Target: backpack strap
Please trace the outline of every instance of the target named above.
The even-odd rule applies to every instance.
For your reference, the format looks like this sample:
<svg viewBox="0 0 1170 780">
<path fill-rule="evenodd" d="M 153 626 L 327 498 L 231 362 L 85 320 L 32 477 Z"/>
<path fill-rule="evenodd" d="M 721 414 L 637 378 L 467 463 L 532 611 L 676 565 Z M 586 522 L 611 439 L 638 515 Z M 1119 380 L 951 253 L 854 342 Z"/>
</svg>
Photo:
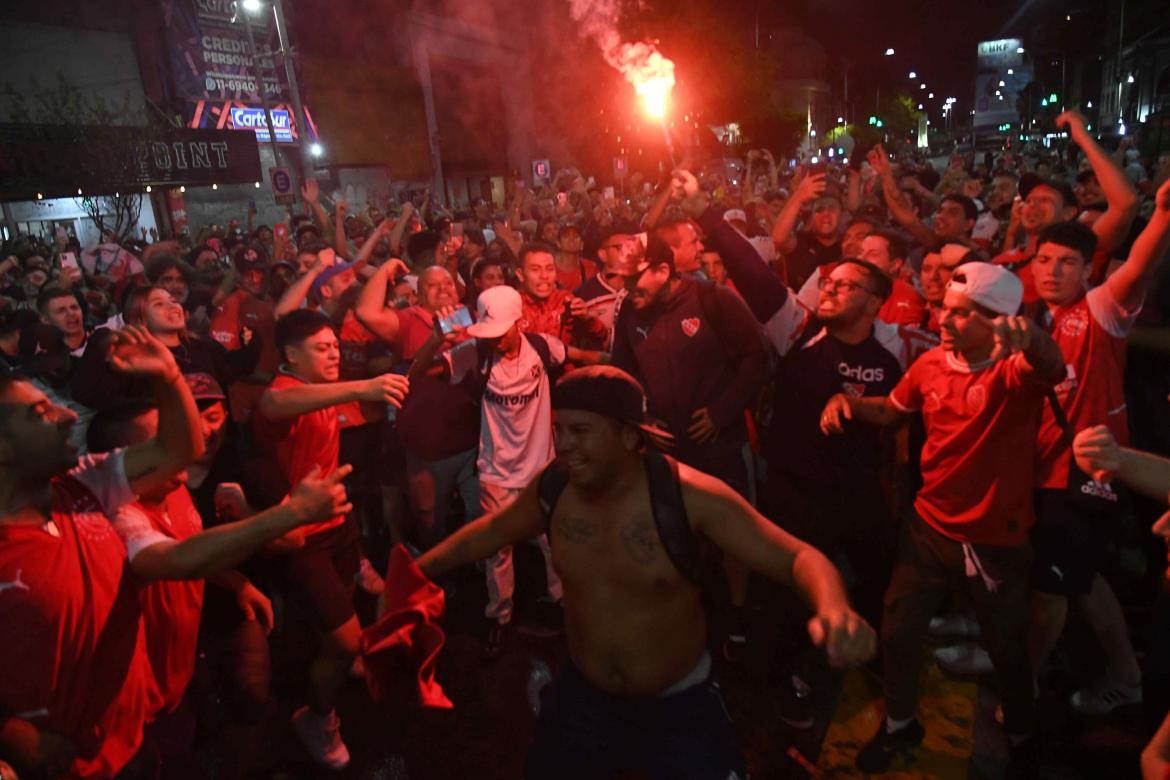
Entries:
<svg viewBox="0 0 1170 780">
<path fill-rule="evenodd" d="M 551 517 L 568 481 L 568 476 L 564 469 L 560 468 L 554 459 L 541 473 L 538 478 L 538 500 L 546 533 L 551 533 Z"/>
<path fill-rule="evenodd" d="M 683 499 L 677 461 L 656 451 L 649 451 L 643 457 L 648 479 L 651 504 L 656 529 L 667 556 L 684 577 L 694 585 L 701 585 L 701 561 L 698 541 L 690 525 Z"/>
<path fill-rule="evenodd" d="M 555 383 L 563 371 L 563 366 L 556 366 L 552 364 L 552 360 L 551 351 L 548 343 L 542 335 L 533 333 L 523 333 L 524 337 L 537 353 L 548 376 L 550 383 Z"/>
</svg>

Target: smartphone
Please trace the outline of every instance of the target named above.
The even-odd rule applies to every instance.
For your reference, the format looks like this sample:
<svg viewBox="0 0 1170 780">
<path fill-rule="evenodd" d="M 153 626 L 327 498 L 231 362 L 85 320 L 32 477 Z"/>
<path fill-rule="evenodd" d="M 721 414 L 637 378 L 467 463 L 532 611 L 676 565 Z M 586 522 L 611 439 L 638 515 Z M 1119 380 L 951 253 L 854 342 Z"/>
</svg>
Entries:
<svg viewBox="0 0 1170 780">
<path fill-rule="evenodd" d="M 615 197 L 615 190 L 613 186 L 606 186 L 603 191 L 603 198 L 607 200 L 613 200 Z"/>
<path fill-rule="evenodd" d="M 448 317 L 439 320 L 440 331 L 445 334 L 451 333 L 457 328 L 466 328 L 473 324 L 469 310 L 465 307 L 460 306 Z"/>
<path fill-rule="evenodd" d="M 277 223 L 273 228 L 274 236 L 284 239 L 288 237 L 288 226 L 284 223 Z"/>
<path fill-rule="evenodd" d="M 72 252 L 62 252 L 59 259 L 61 269 L 70 268 L 76 270 L 80 270 L 76 255 Z"/>
</svg>

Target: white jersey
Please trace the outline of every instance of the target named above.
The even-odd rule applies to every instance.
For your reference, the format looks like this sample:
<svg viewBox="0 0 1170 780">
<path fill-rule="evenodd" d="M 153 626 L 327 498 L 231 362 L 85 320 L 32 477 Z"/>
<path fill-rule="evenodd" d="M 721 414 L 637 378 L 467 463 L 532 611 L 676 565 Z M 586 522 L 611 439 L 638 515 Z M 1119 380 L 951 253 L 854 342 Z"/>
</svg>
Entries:
<svg viewBox="0 0 1170 780">
<path fill-rule="evenodd" d="M 509 488 L 524 488 L 554 456 L 551 415 L 551 387 L 541 358 L 526 337 L 522 337 L 519 355 L 511 360 L 492 354 L 482 401 L 480 446 L 477 465 L 481 481 Z M 479 370 L 476 343 L 472 340 L 458 345 L 444 354 L 449 366 L 452 382 L 457 383 Z M 532 334 L 548 343 L 551 365 L 562 366 L 567 358 L 567 349 L 558 339 L 540 334 Z"/>
</svg>

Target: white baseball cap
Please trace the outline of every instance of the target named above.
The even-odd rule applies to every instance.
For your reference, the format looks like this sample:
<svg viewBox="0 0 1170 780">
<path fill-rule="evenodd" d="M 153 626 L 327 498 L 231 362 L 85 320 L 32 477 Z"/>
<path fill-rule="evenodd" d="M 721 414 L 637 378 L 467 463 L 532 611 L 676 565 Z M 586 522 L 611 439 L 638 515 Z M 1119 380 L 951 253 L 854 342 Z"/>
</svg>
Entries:
<svg viewBox="0 0 1170 780">
<path fill-rule="evenodd" d="M 467 333 L 476 338 L 498 338 L 504 335 L 516 321 L 522 317 L 522 301 L 519 292 L 507 285 L 498 285 L 482 292 L 477 299 L 477 321 L 467 328 Z"/>
<path fill-rule="evenodd" d="M 1012 315 L 1016 314 L 1023 299 L 1024 291 L 1023 284 L 1015 274 L 1006 268 L 988 262 L 969 262 L 956 267 L 946 289 L 961 293 L 972 301 L 1001 315 Z"/>
<path fill-rule="evenodd" d="M 747 217 L 745 211 L 740 209 L 729 209 L 723 213 L 723 219 L 728 222 L 737 221 L 747 222 Z"/>
</svg>

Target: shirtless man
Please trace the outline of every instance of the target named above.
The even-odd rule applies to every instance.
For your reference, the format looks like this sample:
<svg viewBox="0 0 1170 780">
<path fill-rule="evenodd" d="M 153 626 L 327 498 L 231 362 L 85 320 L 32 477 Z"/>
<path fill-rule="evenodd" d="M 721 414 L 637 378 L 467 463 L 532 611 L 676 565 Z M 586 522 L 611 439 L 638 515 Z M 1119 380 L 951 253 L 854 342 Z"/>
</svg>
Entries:
<svg viewBox="0 0 1170 780">
<path fill-rule="evenodd" d="M 656 776 L 727 778 L 747 776 L 733 728 L 712 675 L 699 579 L 678 550 L 700 534 L 763 575 L 797 588 L 814 611 L 807 629 L 814 644 L 825 647 L 831 664 L 842 666 L 863 662 L 875 653 L 875 633 L 849 606 L 838 572 L 822 554 L 774 526 L 723 482 L 679 463 L 676 478 L 651 480 L 648 469 L 665 464 L 661 455 L 646 453 L 646 436 L 657 432 L 644 424 L 645 392 L 631 376 L 611 366 L 592 366 L 567 373 L 553 392 L 555 451 L 567 482 L 556 503 L 541 503 L 540 479 L 531 481 L 515 502 L 466 526 L 417 560 L 422 572 L 432 579 L 455 567 L 491 556 L 496 549 L 542 534 L 548 526 L 554 564 L 562 579 L 569 660 L 547 690 L 525 772 L 527 778 L 600 778 L 632 769 Z M 681 519 L 669 529 L 662 506 L 681 487 Z"/>
</svg>

